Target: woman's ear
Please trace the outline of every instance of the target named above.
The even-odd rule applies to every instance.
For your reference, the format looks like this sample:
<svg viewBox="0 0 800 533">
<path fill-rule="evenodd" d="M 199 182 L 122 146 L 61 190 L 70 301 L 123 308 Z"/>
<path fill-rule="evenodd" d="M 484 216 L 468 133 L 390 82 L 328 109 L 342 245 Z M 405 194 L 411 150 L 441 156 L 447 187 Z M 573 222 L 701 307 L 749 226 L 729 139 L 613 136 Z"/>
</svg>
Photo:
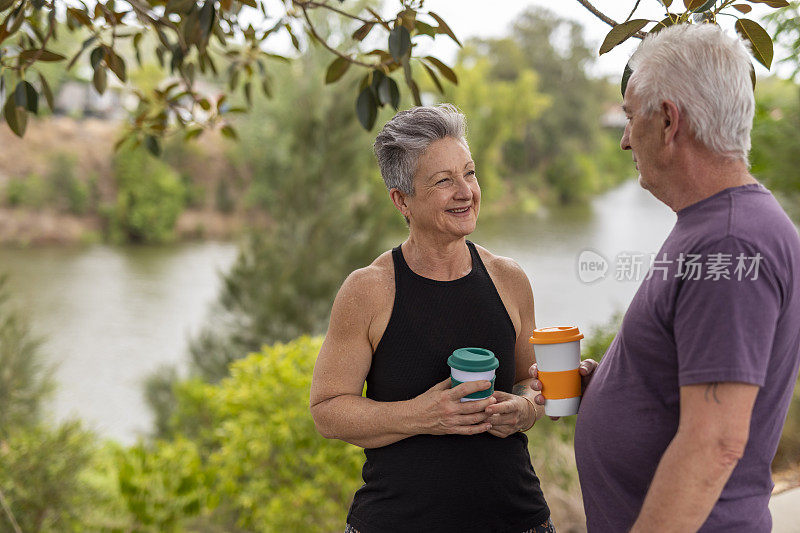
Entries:
<svg viewBox="0 0 800 533">
<path fill-rule="evenodd" d="M 404 217 L 408 218 L 410 213 L 409 206 L 408 208 L 407 199 L 408 195 L 396 188 L 392 188 L 389 192 L 390 197 L 393 203 L 398 210 Z"/>
</svg>

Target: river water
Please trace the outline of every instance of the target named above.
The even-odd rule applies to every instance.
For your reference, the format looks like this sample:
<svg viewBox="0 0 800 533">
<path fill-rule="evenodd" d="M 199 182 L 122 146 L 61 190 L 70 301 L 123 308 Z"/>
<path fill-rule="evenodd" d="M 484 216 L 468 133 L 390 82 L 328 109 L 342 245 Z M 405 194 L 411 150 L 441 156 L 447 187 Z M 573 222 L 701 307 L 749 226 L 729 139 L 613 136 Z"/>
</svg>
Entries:
<svg viewBox="0 0 800 533">
<path fill-rule="evenodd" d="M 150 429 L 152 420 L 141 393 L 144 378 L 166 364 L 185 368 L 187 338 L 200 327 L 220 286 L 220 275 L 235 261 L 235 244 L 209 242 L 155 247 L 124 247 L 96 246 L 81 248 L 0 249 L 0 270 L 10 273 L 10 286 L 16 301 L 32 320 L 35 332 L 47 338 L 43 348 L 55 364 L 58 387 L 49 412 L 54 421 L 78 416 L 101 435 L 130 444 Z M 529 216 L 482 221 L 471 239 L 497 254 L 513 257 L 533 281 L 537 326 L 576 324 L 584 331 L 606 322 L 614 312 L 625 310 L 638 285 L 638 280 L 618 280 L 614 267 L 618 254 L 655 254 L 675 221 L 675 214 L 640 188 L 633 180 L 596 198 L 587 206 L 555 209 Z M 584 250 L 591 250 L 590 262 L 598 266 L 606 261 L 607 273 L 591 283 L 579 274 L 579 258 Z"/>
</svg>

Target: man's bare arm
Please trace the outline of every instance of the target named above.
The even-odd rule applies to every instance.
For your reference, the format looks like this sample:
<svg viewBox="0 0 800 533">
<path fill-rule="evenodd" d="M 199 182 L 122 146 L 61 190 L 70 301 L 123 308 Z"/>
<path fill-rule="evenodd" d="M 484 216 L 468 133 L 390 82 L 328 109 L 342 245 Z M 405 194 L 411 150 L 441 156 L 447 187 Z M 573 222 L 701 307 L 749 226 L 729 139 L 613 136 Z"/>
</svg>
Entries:
<svg viewBox="0 0 800 533">
<path fill-rule="evenodd" d="M 732 382 L 700 384 L 680 387 L 680 419 L 678 431 L 662 456 L 638 518 L 631 532 L 672 532 L 697 531 L 706 520 L 743 453 L 748 440 L 751 415 L 758 389 L 756 385 Z"/>
</svg>

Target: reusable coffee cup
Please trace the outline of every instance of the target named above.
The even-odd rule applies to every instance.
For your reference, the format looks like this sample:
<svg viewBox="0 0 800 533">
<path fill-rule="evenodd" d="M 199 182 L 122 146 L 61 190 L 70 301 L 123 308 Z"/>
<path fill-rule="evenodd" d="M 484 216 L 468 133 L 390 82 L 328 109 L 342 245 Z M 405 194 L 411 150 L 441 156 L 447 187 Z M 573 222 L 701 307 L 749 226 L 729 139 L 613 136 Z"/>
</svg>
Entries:
<svg viewBox="0 0 800 533">
<path fill-rule="evenodd" d="M 461 402 L 475 401 L 487 398 L 493 394 L 494 390 L 495 372 L 499 365 L 499 361 L 491 351 L 483 348 L 469 347 L 455 350 L 448 359 L 448 364 L 451 369 L 451 387 L 455 387 L 464 382 L 484 380 L 492 381 L 489 389 L 476 392 L 461 398 Z"/>
<path fill-rule="evenodd" d="M 534 349 L 538 370 L 538 378 L 542 384 L 542 393 L 545 398 L 545 414 L 549 416 L 568 416 L 577 414 L 580 402 L 581 392 L 581 381 L 578 369 L 580 362 L 580 339 L 584 338 L 577 327 L 568 327 L 549 327 L 535 329 L 530 337 L 529 342 L 535 345 Z"/>
</svg>

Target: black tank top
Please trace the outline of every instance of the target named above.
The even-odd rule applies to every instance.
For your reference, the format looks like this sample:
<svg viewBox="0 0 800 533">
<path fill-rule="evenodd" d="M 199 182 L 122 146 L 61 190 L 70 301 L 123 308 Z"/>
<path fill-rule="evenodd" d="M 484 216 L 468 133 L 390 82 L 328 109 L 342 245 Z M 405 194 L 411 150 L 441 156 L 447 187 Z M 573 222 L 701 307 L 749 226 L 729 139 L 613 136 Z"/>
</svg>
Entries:
<svg viewBox="0 0 800 533">
<path fill-rule="evenodd" d="M 364 450 L 366 459 L 362 472 L 364 484 L 355 494 L 347 520 L 361 533 L 424 532 L 491 532 L 518 533 L 546 521 L 550 514 L 529 456 L 526 436 L 520 431 L 504 439 L 485 432 L 477 435 L 415 435 L 383 447 Z M 418 275 L 409 268 L 399 247 L 392 249 L 395 275 L 395 300 L 389 323 L 375 351 L 367 378 L 367 397 L 377 401 L 393 402 L 412 399 L 449 376 L 448 357 L 456 348 L 479 347 L 490 349 L 500 360 L 494 388 L 511 393 L 515 377 L 514 352 L 516 333 L 505 307 L 474 245 L 467 241 L 472 260 L 472 270 L 465 277 L 451 281 L 436 281 Z"/>
</svg>

